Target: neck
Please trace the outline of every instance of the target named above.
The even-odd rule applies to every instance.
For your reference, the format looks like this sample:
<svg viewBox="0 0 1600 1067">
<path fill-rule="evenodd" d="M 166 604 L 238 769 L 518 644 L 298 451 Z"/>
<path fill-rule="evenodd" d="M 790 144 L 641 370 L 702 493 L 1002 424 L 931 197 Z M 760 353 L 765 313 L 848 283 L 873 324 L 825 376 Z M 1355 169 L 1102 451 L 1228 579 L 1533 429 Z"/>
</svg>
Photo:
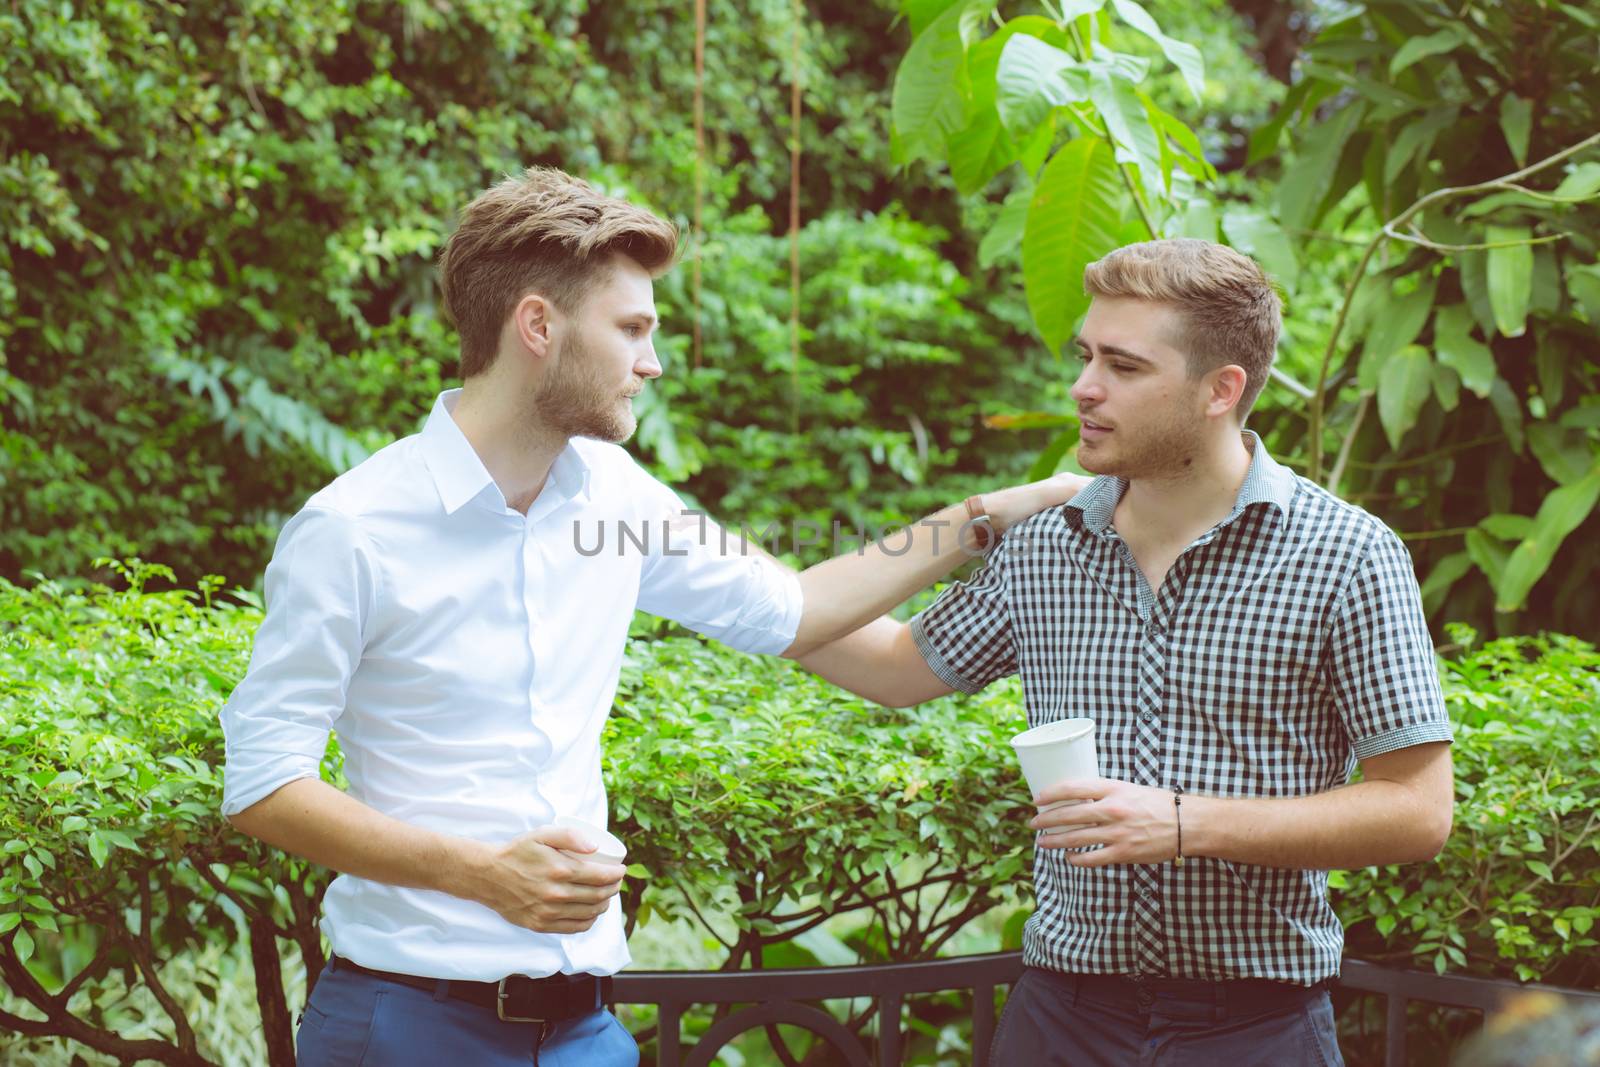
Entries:
<svg viewBox="0 0 1600 1067">
<path fill-rule="evenodd" d="M 475 378 L 467 382 L 451 415 L 511 507 L 524 514 L 542 490 L 556 457 L 567 447 L 568 437 L 540 424 L 522 403 L 528 390 L 506 383 L 497 383 Z"/>
<path fill-rule="evenodd" d="M 1194 529 L 1207 530 L 1225 517 L 1234 506 L 1253 457 L 1238 429 L 1228 429 L 1200 448 L 1181 472 L 1132 479 L 1117 509 L 1119 520 L 1158 540 L 1174 539 L 1191 540 Z"/>
</svg>

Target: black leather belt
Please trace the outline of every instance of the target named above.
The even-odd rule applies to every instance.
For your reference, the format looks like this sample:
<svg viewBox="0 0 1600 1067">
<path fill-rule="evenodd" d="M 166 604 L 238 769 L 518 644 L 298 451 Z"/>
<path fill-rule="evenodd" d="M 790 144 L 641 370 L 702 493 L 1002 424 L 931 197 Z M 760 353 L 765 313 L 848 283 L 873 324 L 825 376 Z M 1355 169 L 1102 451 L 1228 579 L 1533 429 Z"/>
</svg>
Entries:
<svg viewBox="0 0 1600 1067">
<path fill-rule="evenodd" d="M 346 970 L 410 986 L 433 993 L 443 985 L 447 996 L 493 1010 L 501 1021 L 527 1023 L 551 1023 L 590 1014 L 611 1001 L 612 978 L 589 974 L 555 974 L 537 979 L 521 975 L 512 975 L 495 982 L 485 982 L 430 978 L 367 968 L 342 957 L 330 956 L 328 970 Z"/>
</svg>

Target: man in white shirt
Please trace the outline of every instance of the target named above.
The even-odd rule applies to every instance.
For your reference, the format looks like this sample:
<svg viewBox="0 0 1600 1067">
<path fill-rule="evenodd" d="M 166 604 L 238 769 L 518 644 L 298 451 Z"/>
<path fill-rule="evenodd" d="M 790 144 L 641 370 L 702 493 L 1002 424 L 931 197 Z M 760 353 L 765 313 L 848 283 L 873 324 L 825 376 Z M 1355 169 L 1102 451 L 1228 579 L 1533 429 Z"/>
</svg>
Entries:
<svg viewBox="0 0 1600 1067">
<path fill-rule="evenodd" d="M 227 747 L 223 812 L 240 831 L 340 872 L 325 895 L 322 925 L 334 951 L 307 1004 L 298 1035 L 300 1064 L 632 1065 L 637 1045 L 604 1007 L 607 977 L 629 962 L 618 898 L 623 866 L 570 858 L 595 849 L 580 833 L 552 825 L 560 815 L 606 824 L 599 744 L 635 607 L 670 618 L 739 649 L 797 658 L 863 626 L 968 558 L 1010 524 L 1069 498 L 1083 482 L 1067 477 L 985 494 L 925 519 L 889 552 L 875 545 L 795 574 L 712 525 L 686 517 L 683 503 L 618 446 L 636 427 L 629 399 L 662 371 L 653 348 L 653 278 L 672 264 L 678 238 L 671 224 L 557 171 L 536 168 L 493 187 L 468 206 L 440 261 L 445 304 L 460 331 L 463 389 L 441 394 L 422 432 L 389 446 L 314 495 L 284 528 L 265 576 L 267 607 L 247 674 L 222 711 Z M 320 781 L 319 765 L 330 729 L 339 731 L 349 793 Z"/>
</svg>

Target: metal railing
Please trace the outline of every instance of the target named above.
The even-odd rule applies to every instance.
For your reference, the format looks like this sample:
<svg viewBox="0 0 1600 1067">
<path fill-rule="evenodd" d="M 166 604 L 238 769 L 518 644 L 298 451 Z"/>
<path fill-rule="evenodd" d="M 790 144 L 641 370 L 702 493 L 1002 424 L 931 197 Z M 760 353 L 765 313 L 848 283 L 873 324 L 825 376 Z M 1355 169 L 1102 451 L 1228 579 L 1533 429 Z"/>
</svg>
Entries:
<svg viewBox="0 0 1600 1067">
<path fill-rule="evenodd" d="M 717 1053 L 745 1031 L 787 1024 L 816 1034 L 838 1054 L 832 1061 L 852 1067 L 874 1067 L 868 1041 L 808 1001 L 871 998 L 877 1002 L 877 1067 L 899 1067 L 902 1053 L 901 1010 L 907 995 L 966 990 L 973 991 L 973 1067 L 986 1067 L 995 1025 L 994 990 L 1013 983 L 1023 972 L 1020 951 L 927 961 L 866 966 L 717 972 L 623 972 L 614 978 L 615 1003 L 655 1005 L 659 1010 L 657 1067 L 709 1067 Z M 1343 989 L 1387 997 L 1385 1067 L 1405 1067 L 1407 1006 L 1414 1002 L 1494 1012 L 1509 995 L 1539 990 L 1582 1002 L 1600 1003 L 1600 993 L 1501 980 L 1390 969 L 1361 961 L 1344 960 L 1338 986 Z M 714 1024 L 684 1056 L 680 1020 L 691 1005 L 744 1005 Z"/>
<path fill-rule="evenodd" d="M 1340 988 L 1383 995 L 1386 999 L 1385 1067 L 1404 1067 L 1407 1061 L 1406 1042 L 1407 1007 L 1412 1002 L 1471 1009 L 1487 1014 L 1496 1010 L 1511 996 L 1534 991 L 1556 994 L 1575 1002 L 1600 1004 L 1600 993 L 1532 983 L 1525 984 L 1507 980 L 1455 975 L 1437 975 L 1419 971 L 1392 969 L 1361 961 L 1347 959 L 1342 962 L 1338 984 Z"/>
</svg>

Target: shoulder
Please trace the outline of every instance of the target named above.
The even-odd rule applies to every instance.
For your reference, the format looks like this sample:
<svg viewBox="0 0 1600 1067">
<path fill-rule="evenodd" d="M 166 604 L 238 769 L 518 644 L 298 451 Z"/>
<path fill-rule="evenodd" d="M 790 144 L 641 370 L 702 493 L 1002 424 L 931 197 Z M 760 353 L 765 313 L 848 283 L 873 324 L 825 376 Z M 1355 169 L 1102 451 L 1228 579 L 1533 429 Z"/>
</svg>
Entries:
<svg viewBox="0 0 1600 1067">
<path fill-rule="evenodd" d="M 369 526 L 377 517 L 401 510 L 437 509 L 441 506 L 419 448 L 419 436 L 412 435 L 393 442 L 339 476 L 307 499 L 304 509 L 332 513 L 362 528 Z"/>
<path fill-rule="evenodd" d="M 1295 474 L 1296 492 L 1290 507 L 1290 523 L 1302 536 L 1326 545 L 1339 545 L 1355 556 L 1363 556 L 1381 542 L 1399 543 L 1399 538 L 1383 521 L 1360 506 L 1340 498 L 1311 480 Z"/>
</svg>

